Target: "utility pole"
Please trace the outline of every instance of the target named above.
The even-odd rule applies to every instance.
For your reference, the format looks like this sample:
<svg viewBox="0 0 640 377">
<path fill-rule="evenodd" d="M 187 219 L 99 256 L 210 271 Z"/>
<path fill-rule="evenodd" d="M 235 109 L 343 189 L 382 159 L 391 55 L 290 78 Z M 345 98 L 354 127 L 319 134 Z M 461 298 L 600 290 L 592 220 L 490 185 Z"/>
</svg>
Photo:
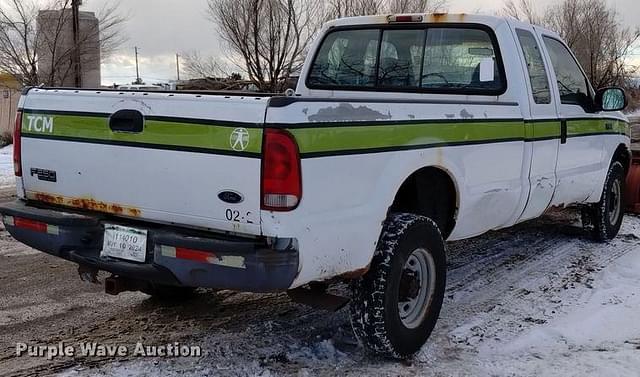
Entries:
<svg viewBox="0 0 640 377">
<path fill-rule="evenodd" d="M 179 54 L 176 54 L 176 60 L 177 76 L 177 80 L 180 81 L 180 64 L 179 60 L 180 56 Z"/>
<path fill-rule="evenodd" d="M 74 48 L 72 62 L 74 70 L 75 86 L 79 88 L 82 87 L 82 73 L 81 62 L 80 39 L 79 7 L 82 3 L 82 0 L 72 0 L 72 5 L 71 3 L 72 11 L 73 36 Z"/>
<path fill-rule="evenodd" d="M 140 77 L 139 72 L 138 53 L 138 47 L 134 47 L 135 53 L 136 72 L 136 78 L 137 76 L 136 83 L 136 84 L 140 84 L 142 83 Z"/>
</svg>

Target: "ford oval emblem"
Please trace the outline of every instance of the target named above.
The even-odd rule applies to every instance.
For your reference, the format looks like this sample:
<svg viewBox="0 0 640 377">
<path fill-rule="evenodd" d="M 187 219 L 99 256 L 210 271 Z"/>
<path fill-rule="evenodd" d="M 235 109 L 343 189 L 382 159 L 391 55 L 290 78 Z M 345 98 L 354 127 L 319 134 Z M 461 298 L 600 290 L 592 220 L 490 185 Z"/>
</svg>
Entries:
<svg viewBox="0 0 640 377">
<path fill-rule="evenodd" d="M 234 191 L 223 191 L 218 194 L 218 198 L 226 203 L 235 204 L 241 203 L 244 199 L 242 195 L 241 194 Z"/>
</svg>

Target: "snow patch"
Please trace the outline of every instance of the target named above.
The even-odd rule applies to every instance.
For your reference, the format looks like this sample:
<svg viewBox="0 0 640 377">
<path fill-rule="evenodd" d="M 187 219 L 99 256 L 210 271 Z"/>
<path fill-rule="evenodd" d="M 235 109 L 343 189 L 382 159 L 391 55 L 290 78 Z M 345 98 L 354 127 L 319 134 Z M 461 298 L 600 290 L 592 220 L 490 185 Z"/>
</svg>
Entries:
<svg viewBox="0 0 640 377">
<path fill-rule="evenodd" d="M 0 150 L 0 188 L 6 188 L 11 187 L 15 185 L 15 179 L 13 163 L 13 145 L 8 145 Z"/>
</svg>

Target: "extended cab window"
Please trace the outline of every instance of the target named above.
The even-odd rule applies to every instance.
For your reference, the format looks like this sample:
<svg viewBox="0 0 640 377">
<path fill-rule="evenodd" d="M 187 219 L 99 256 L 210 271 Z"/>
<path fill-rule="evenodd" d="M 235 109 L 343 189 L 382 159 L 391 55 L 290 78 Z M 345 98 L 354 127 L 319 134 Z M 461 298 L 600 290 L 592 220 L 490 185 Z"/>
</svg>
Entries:
<svg viewBox="0 0 640 377">
<path fill-rule="evenodd" d="M 551 100 L 548 77 L 545 69 L 545 65 L 537 42 L 534 36 L 531 32 L 521 29 L 517 29 L 516 31 L 523 53 L 527 65 L 528 73 L 532 89 L 532 93 L 535 104 L 550 104 Z"/>
<path fill-rule="evenodd" d="M 499 70 L 494 46 L 487 32 L 477 29 L 437 28 L 428 29 L 421 86 L 425 88 L 444 89 L 451 89 L 451 92 L 467 90 L 477 91 L 490 90 L 498 90 L 503 87 L 503 80 Z M 491 60 L 494 68 L 493 79 L 482 81 L 480 73 L 482 60 Z"/>
<path fill-rule="evenodd" d="M 587 79 L 581 70 L 578 64 L 568 49 L 560 42 L 552 38 L 544 36 L 544 41 L 548 51 L 555 72 L 560 95 L 561 103 L 581 106 L 587 110 L 592 107 L 592 102 L 589 86 Z"/>
<path fill-rule="evenodd" d="M 398 29 L 378 29 L 344 30 L 331 32 L 324 40 L 313 62 L 307 82 L 309 88 L 356 90 L 364 90 L 385 89 L 459 94 L 500 94 L 506 87 L 502 66 L 495 42 L 487 31 L 475 28 L 432 27 L 434 28 Z M 490 67 L 488 79 L 486 73 L 481 75 L 481 66 Z"/>
</svg>

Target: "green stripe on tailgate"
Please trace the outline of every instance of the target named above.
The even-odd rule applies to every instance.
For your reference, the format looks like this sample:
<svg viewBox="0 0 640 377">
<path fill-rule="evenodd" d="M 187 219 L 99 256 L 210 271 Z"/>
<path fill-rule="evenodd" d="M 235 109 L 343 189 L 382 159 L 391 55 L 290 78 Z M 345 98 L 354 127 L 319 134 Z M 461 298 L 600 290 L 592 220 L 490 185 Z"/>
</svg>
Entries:
<svg viewBox="0 0 640 377">
<path fill-rule="evenodd" d="M 234 152 L 231 146 L 230 140 L 234 127 L 172 122 L 151 120 L 145 121 L 145 126 L 142 133 L 113 132 L 109 127 L 108 118 L 69 115 L 25 114 L 22 125 L 22 134 L 27 135 L 32 135 L 40 137 L 50 137 L 83 139 L 99 141 L 150 144 L 160 146 L 194 148 Z M 252 128 L 246 128 L 249 135 L 248 146 L 241 152 L 246 153 L 261 153 L 262 129 Z M 38 132 L 34 129 L 29 130 L 29 116 L 53 118 L 53 132 L 46 131 Z"/>
</svg>

